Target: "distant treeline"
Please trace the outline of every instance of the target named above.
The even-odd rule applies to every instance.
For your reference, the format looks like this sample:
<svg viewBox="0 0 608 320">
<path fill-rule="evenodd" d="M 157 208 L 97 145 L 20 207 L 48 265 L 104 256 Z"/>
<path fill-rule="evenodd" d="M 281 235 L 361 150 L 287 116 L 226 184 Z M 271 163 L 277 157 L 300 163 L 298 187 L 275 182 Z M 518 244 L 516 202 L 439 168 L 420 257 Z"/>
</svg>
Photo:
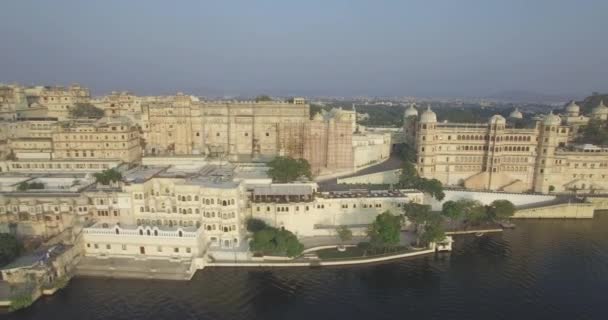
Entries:
<svg viewBox="0 0 608 320">
<path fill-rule="evenodd" d="M 512 104 L 504 104 L 488 107 L 475 104 L 432 103 L 431 106 L 432 110 L 437 114 L 438 121 L 461 122 L 486 122 L 492 115 L 499 114 L 507 118 L 516 106 Z M 356 105 L 356 111 L 359 113 L 368 114 L 369 118 L 359 121 L 360 124 L 368 126 L 382 126 L 399 127 L 403 125 L 403 116 L 406 106 L 368 105 Z M 521 127 L 528 126 L 532 123 L 531 114 L 538 112 L 547 112 L 551 107 L 544 105 L 533 105 L 531 104 L 519 107 L 520 111 L 527 113 L 524 120 L 514 122 L 514 126 Z M 323 109 L 328 110 L 335 107 L 340 107 L 351 111 L 353 102 L 333 102 L 327 106 L 311 105 L 310 110 L 312 116 Z M 427 107 L 426 105 L 418 105 L 417 107 L 419 114 L 425 111 Z"/>
</svg>

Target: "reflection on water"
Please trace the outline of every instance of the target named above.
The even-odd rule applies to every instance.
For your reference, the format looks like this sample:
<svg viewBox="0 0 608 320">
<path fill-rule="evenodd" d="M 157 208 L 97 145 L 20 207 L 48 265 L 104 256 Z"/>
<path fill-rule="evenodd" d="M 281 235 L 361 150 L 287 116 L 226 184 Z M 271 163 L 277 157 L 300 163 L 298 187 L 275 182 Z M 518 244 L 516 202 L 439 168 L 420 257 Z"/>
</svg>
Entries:
<svg viewBox="0 0 608 320">
<path fill-rule="evenodd" d="M 152 319 L 342 319 L 389 319 L 414 317 L 426 319 L 605 319 L 608 307 L 608 215 L 602 214 L 593 220 L 517 221 L 517 229 L 481 237 L 469 236 L 458 238 L 453 253 L 360 267 L 271 269 L 207 268 L 189 282 L 134 280 L 113 280 L 86 278 L 74 279 L 69 287 L 52 297 L 42 299 L 29 309 L 12 314 L 3 314 L 0 318 L 17 319 Z"/>
</svg>

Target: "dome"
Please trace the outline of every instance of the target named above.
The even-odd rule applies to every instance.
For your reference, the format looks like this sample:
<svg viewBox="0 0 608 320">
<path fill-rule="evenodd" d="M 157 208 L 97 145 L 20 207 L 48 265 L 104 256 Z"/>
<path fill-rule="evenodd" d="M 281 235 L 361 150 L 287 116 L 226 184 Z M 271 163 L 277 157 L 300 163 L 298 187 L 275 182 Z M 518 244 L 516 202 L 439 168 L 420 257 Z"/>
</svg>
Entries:
<svg viewBox="0 0 608 320">
<path fill-rule="evenodd" d="M 523 118 L 523 114 L 520 112 L 518 108 L 517 108 L 511 112 L 509 116 L 511 118 L 517 119 L 521 119 Z"/>
<path fill-rule="evenodd" d="M 560 125 L 561 123 L 561 118 L 557 115 L 553 114 L 552 110 L 544 119 L 543 122 L 544 125 Z"/>
<path fill-rule="evenodd" d="M 411 104 L 406 108 L 406 109 L 404 113 L 404 117 L 407 118 L 411 116 L 415 116 L 416 117 L 418 116 L 418 112 L 416 108 L 415 107 L 415 103 Z"/>
<path fill-rule="evenodd" d="M 576 104 L 576 103 L 573 99 L 566 107 L 566 112 L 569 114 L 578 114 L 580 111 L 580 106 Z"/>
<path fill-rule="evenodd" d="M 506 122 L 505 118 L 503 116 L 499 115 L 495 115 L 491 117 L 489 121 L 492 124 L 505 124 Z"/>
<path fill-rule="evenodd" d="M 603 102 L 603 100 L 601 100 L 599 104 L 592 110 L 592 114 L 595 115 L 608 115 L 608 107 L 605 106 Z"/>
<path fill-rule="evenodd" d="M 431 110 L 430 105 L 429 105 L 425 111 L 422 114 L 420 118 L 420 122 L 422 123 L 426 123 L 437 122 L 437 118 L 435 113 Z"/>
</svg>

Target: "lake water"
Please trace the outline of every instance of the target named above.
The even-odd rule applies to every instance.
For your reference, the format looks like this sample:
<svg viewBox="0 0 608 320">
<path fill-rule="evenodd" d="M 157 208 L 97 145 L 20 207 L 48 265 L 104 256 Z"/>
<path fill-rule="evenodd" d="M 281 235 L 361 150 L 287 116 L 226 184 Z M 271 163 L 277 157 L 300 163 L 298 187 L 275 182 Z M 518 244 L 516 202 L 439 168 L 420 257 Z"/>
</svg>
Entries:
<svg viewBox="0 0 608 320">
<path fill-rule="evenodd" d="M 17 319 L 324 319 L 608 319 L 608 214 L 599 214 L 594 220 L 578 221 L 573 220 L 517 221 L 517 228 L 500 234 L 481 237 L 470 236 L 458 238 L 453 253 L 360 267 L 267 269 L 210 268 L 199 272 L 191 282 L 132 280 L 115 280 L 88 278 L 73 279 L 68 287 L 51 297 L 41 299 L 30 308 L 13 314 L 0 314 L 0 318 Z"/>
</svg>

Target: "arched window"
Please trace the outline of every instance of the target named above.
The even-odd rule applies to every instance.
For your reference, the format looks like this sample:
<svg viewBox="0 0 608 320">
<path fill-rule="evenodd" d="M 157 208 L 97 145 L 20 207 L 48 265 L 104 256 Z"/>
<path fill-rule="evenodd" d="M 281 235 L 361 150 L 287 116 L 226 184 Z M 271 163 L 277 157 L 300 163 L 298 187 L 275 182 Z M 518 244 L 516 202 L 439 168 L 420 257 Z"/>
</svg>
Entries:
<svg viewBox="0 0 608 320">
<path fill-rule="evenodd" d="M 139 232 L 140 235 L 143 235 L 143 230 L 140 229 Z"/>
<path fill-rule="evenodd" d="M 224 200 L 222 203 L 223 206 L 227 206 L 227 202 Z"/>
<path fill-rule="evenodd" d="M 197 194 L 194 198 L 195 201 L 199 201 L 199 197 Z"/>
<path fill-rule="evenodd" d="M 150 230 L 146 230 L 148 231 L 146 232 L 149 237 L 151 235 Z"/>
<path fill-rule="evenodd" d="M 188 214 L 192 214 L 192 208 L 188 208 Z"/>
<path fill-rule="evenodd" d="M 189 194 L 187 197 L 187 201 L 192 201 L 192 198 Z"/>
<path fill-rule="evenodd" d="M 116 234 L 119 234 L 120 233 L 118 228 L 116 228 L 115 231 Z"/>
<path fill-rule="evenodd" d="M 154 236 L 158 236 L 158 230 L 154 230 Z"/>
<path fill-rule="evenodd" d="M 178 235 L 180 237 L 184 236 L 183 235 L 183 234 L 182 230 L 179 230 Z"/>
</svg>

